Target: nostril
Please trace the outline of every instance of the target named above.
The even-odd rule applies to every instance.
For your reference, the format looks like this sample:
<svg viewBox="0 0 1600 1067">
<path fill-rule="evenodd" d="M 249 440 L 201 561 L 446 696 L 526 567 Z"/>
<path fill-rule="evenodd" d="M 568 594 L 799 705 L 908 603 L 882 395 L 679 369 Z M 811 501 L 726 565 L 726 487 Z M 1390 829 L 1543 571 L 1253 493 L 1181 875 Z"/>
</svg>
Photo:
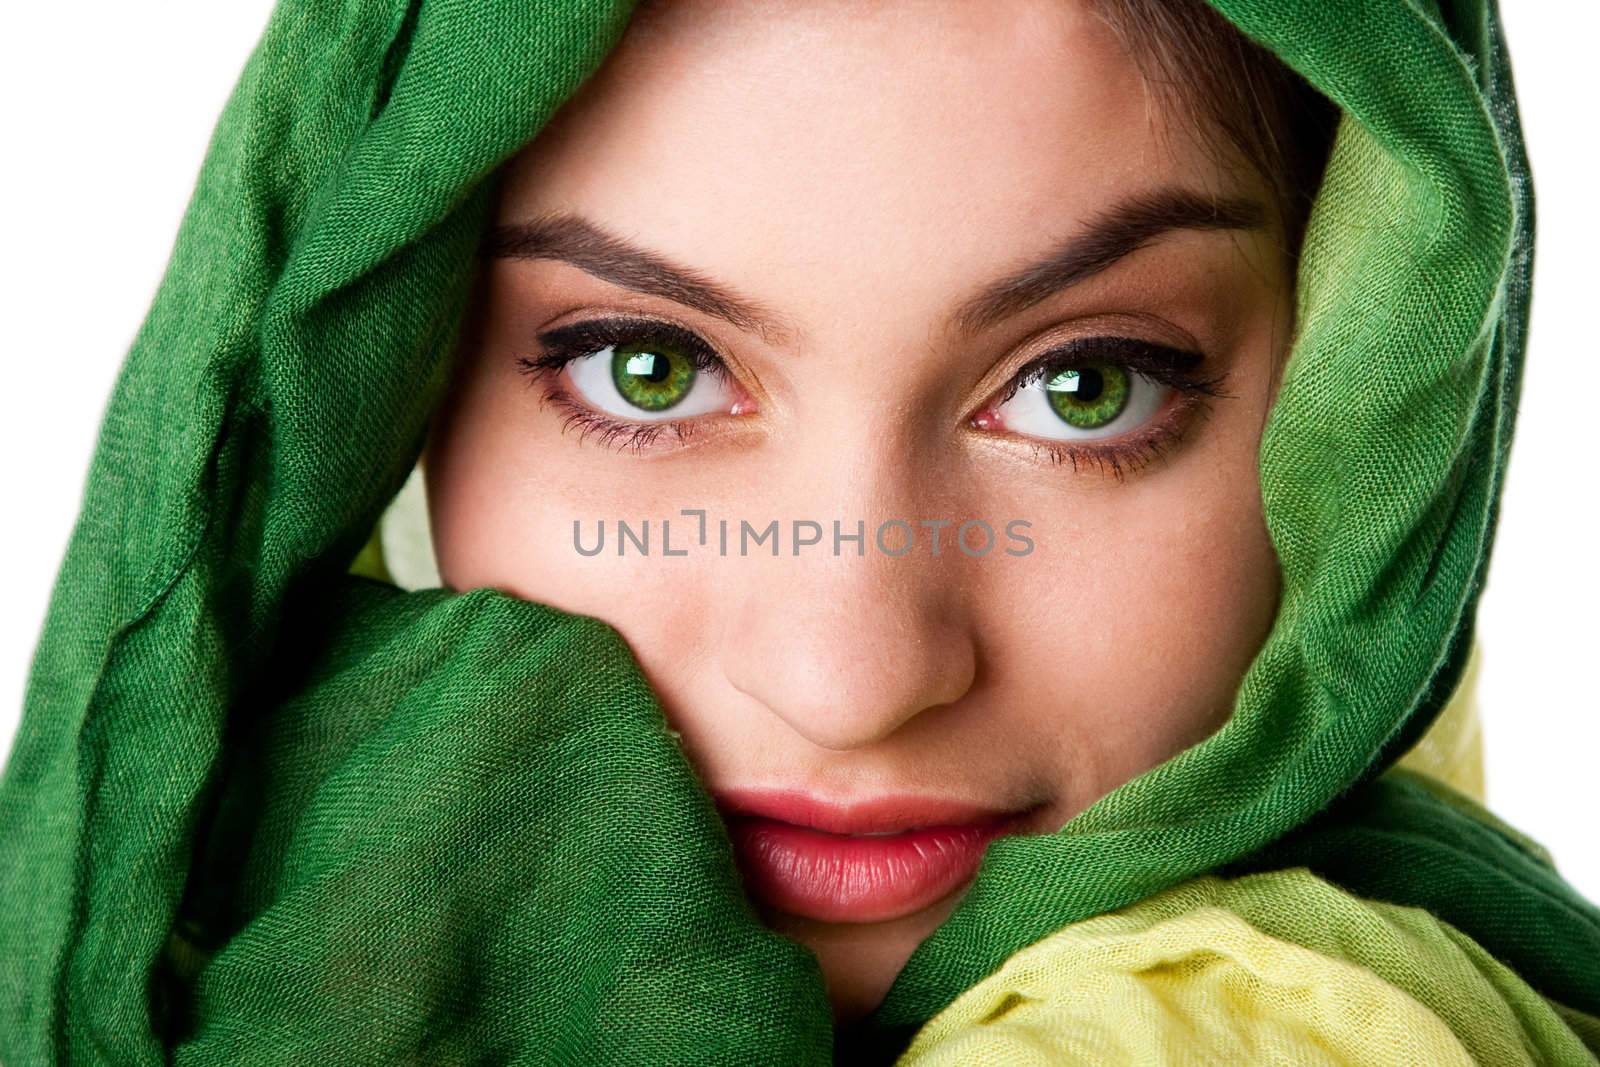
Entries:
<svg viewBox="0 0 1600 1067">
<path fill-rule="evenodd" d="M 917 722 L 934 723 L 922 713 L 961 701 L 977 681 L 977 616 L 967 599 L 969 586 L 953 581 L 950 560 L 914 555 L 898 558 L 869 554 L 863 558 L 777 557 L 742 569 L 739 588 L 727 588 L 713 653 L 729 683 L 814 746 L 835 752 L 870 746 Z"/>
</svg>

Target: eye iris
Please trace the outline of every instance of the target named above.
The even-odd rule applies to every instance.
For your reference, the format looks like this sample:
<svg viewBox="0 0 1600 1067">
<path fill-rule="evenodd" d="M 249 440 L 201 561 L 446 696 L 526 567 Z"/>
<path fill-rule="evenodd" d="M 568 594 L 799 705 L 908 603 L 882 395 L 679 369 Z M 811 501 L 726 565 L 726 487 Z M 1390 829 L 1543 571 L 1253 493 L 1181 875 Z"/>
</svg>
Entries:
<svg viewBox="0 0 1600 1067">
<path fill-rule="evenodd" d="M 1126 407 L 1130 395 L 1128 373 L 1117 366 L 1101 365 L 1066 368 L 1046 379 L 1045 391 L 1053 411 L 1068 424 L 1081 429 L 1095 429 L 1111 423 Z"/>
<path fill-rule="evenodd" d="M 657 342 L 639 341 L 615 347 L 612 362 L 613 380 L 621 396 L 631 404 L 644 410 L 655 412 L 669 409 L 679 403 L 688 395 L 696 377 L 697 369 L 692 359 Z"/>
</svg>

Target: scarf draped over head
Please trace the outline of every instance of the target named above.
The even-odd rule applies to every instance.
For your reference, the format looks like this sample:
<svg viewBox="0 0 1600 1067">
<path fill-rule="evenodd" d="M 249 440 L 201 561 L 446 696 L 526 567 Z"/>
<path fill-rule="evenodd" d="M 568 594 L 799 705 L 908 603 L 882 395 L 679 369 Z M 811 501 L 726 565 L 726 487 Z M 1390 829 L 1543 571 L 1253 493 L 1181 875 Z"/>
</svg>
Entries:
<svg viewBox="0 0 1600 1067">
<path fill-rule="evenodd" d="M 415 463 L 443 391 L 500 165 L 529 141 L 615 46 L 631 14 L 628 0 L 424 4 L 417 0 L 280 0 L 220 117 L 162 282 L 115 383 L 41 635 L 0 799 L 0 1057 L 5 1062 L 830 1062 L 833 1025 L 816 958 L 759 923 L 743 893 L 723 827 L 620 635 L 603 623 L 495 591 L 405 590 L 350 568 Z M 1455 798 L 1389 767 L 1426 729 L 1462 679 L 1492 540 L 1522 371 L 1534 209 L 1505 44 L 1491 0 L 1210 0 L 1343 109 L 1326 181 L 1313 208 L 1298 281 L 1298 333 L 1260 450 L 1261 490 L 1285 585 L 1275 626 L 1241 682 L 1231 720 L 1214 736 L 1107 795 L 1056 834 L 997 839 L 957 911 L 916 950 L 878 1010 L 851 1034 L 862 1054 L 891 1058 L 932 1015 L 1028 944 L 1206 873 L 1303 866 L 1371 898 L 1431 909 L 1566 1007 L 1600 1013 L 1600 913 L 1571 892 L 1537 850 Z"/>
</svg>

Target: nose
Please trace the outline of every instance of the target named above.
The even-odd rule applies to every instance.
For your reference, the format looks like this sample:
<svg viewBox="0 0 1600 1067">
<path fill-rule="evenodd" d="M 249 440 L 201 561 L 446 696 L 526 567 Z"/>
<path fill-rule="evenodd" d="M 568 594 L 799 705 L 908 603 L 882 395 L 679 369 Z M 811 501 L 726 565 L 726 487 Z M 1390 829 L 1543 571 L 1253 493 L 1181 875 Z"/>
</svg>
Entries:
<svg viewBox="0 0 1600 1067">
<path fill-rule="evenodd" d="M 869 547 L 867 554 L 766 560 L 758 581 L 748 581 L 739 609 L 731 615 L 722 640 L 722 671 L 735 688 L 758 701 L 813 744 L 834 751 L 862 748 L 885 739 L 925 711 L 957 701 L 972 687 L 976 672 L 976 648 L 944 574 L 949 558 L 874 555 Z"/>
</svg>

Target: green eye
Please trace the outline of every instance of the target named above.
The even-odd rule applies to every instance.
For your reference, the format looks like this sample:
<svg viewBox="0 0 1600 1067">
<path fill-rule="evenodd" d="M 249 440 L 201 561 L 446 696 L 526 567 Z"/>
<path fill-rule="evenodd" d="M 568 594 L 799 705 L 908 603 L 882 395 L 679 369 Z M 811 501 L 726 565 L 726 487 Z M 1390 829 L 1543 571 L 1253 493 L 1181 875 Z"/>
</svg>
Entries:
<svg viewBox="0 0 1600 1067">
<path fill-rule="evenodd" d="M 1127 406 L 1130 390 L 1129 374 L 1123 367 L 1107 364 L 1097 364 L 1063 369 L 1045 380 L 1044 390 L 1052 410 L 1063 421 L 1078 429 L 1097 429 L 1114 421 Z"/>
<path fill-rule="evenodd" d="M 645 411 L 658 412 L 672 408 L 689 395 L 697 375 L 695 361 L 690 355 L 656 339 L 643 339 L 614 346 L 611 364 L 613 381 L 620 395 L 629 403 Z"/>
</svg>

